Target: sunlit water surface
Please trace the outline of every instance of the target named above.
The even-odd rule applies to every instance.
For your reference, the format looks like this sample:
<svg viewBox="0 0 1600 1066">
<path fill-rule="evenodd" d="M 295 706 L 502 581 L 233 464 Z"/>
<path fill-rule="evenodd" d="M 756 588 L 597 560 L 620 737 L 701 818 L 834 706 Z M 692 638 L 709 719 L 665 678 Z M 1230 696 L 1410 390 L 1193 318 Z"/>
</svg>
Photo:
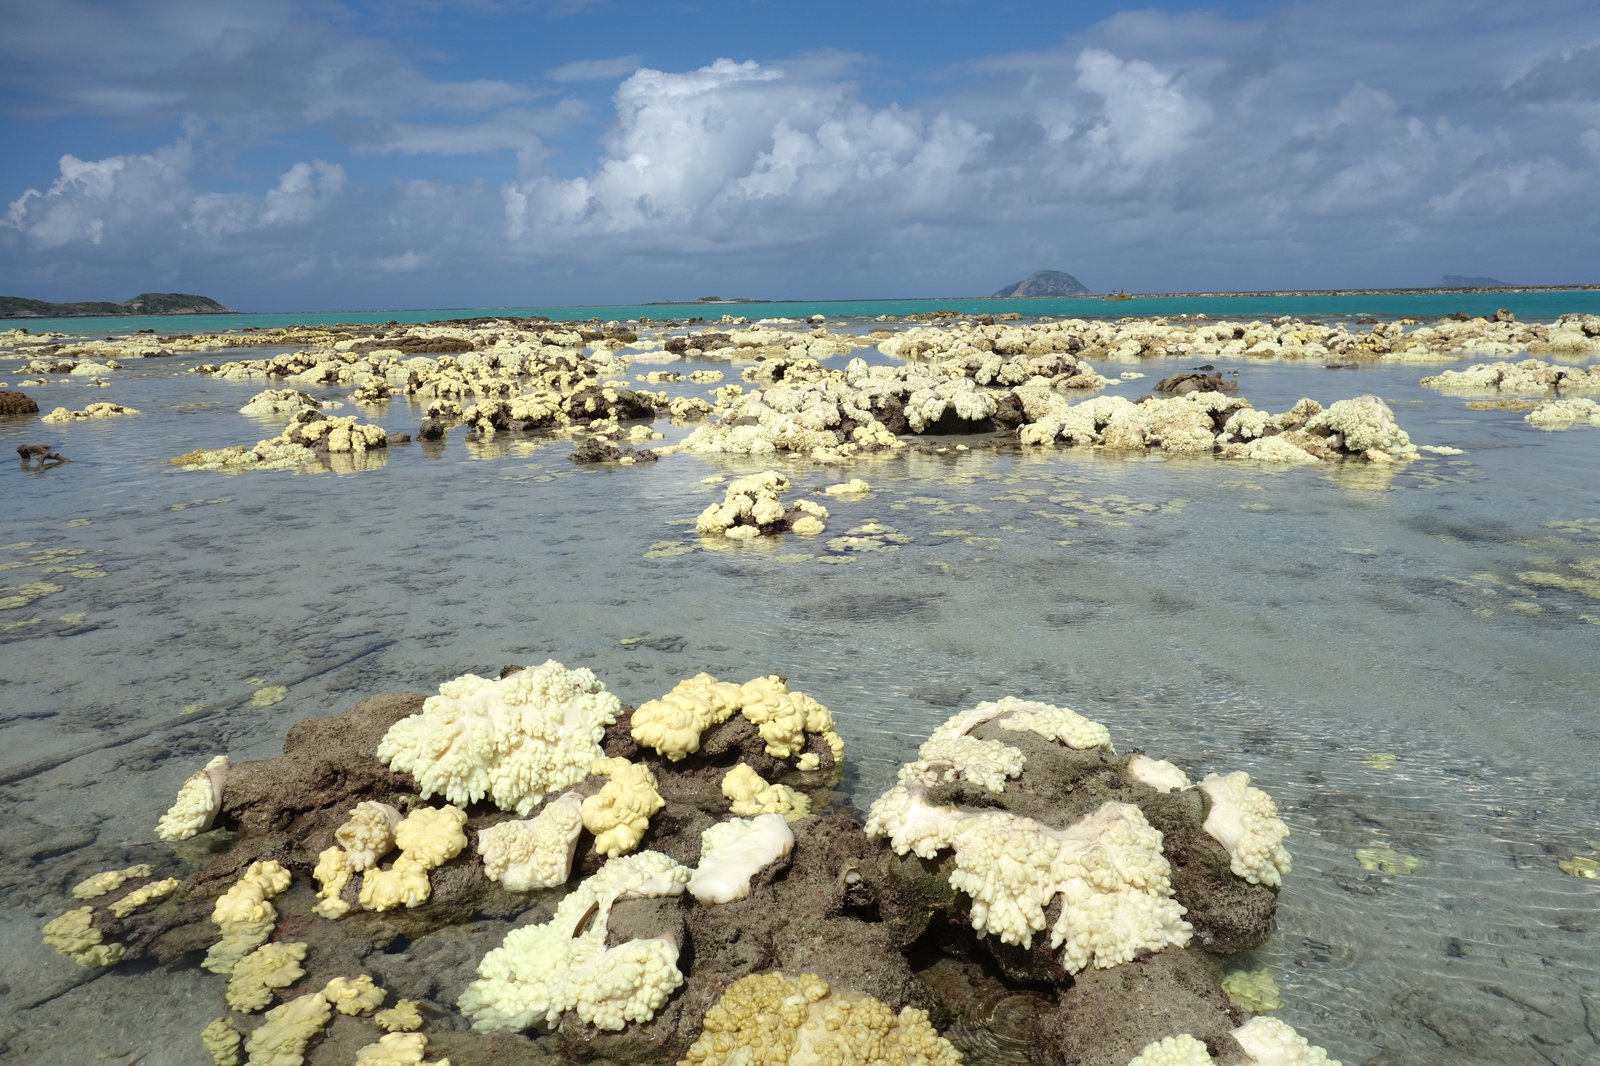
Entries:
<svg viewBox="0 0 1600 1066">
<path fill-rule="evenodd" d="M 142 409 L 140 416 L 62 426 L 0 421 L 0 447 L 48 441 L 74 461 L 44 473 L 0 472 L 0 598 L 41 582 L 60 589 L 0 613 L 0 706 L 5 721 L 0 831 L 0 949 L 9 960 L 0 994 L 0 1048 L 33 1063 L 79 1063 L 91 1037 L 98 1062 L 204 1062 L 196 1034 L 221 1008 L 219 979 L 182 967 L 86 975 L 39 944 L 39 925 L 69 906 L 68 888 L 87 873 L 142 860 L 179 868 L 151 831 L 182 780 L 213 753 L 270 758 L 295 720 L 344 710 L 362 697 L 550 658 L 593 668 L 625 701 L 638 704 L 702 669 L 737 681 L 776 670 L 833 710 L 849 748 L 846 789 L 863 808 L 936 723 L 977 701 L 1010 694 L 1064 703 L 1109 725 L 1121 749 L 1140 747 L 1198 774 L 1243 768 L 1280 803 L 1294 855 L 1274 940 L 1243 963 L 1274 969 L 1287 1001 L 1281 1016 L 1344 1061 L 1596 1062 L 1600 969 L 1596 884 L 1562 874 L 1558 860 L 1598 854 L 1600 601 L 1518 577 L 1530 573 L 1577 575 L 1600 554 L 1600 431 L 1537 432 L 1510 411 L 1476 411 L 1416 385 L 1426 368 L 1340 370 L 1227 361 L 1255 406 L 1281 411 L 1296 399 L 1381 394 L 1416 442 L 1465 448 L 1388 472 L 1113 456 L 1084 451 L 998 452 L 977 438 L 844 470 L 785 466 L 804 491 L 859 475 L 874 487 L 862 500 L 836 501 L 824 536 L 711 549 L 693 534 L 693 517 L 721 492 L 701 479 L 759 468 L 680 455 L 634 468 L 574 467 L 565 439 L 404 445 L 355 472 L 217 474 L 176 470 L 162 460 L 197 447 L 252 442 L 282 428 L 236 412 L 260 386 L 186 375 L 186 357 L 135 363 L 98 390 L 69 379 L 27 389 L 46 408 L 110 399 Z M 1363 868 L 1357 850 L 1391 848 L 1408 874 Z M 396 400 L 379 419 L 391 430 L 415 431 L 420 411 Z M 1110 390 L 1137 397 L 1175 362 Z M 877 544 L 829 542 L 869 522 Z M 282 702 L 255 708 L 252 692 L 286 684 Z"/>
</svg>

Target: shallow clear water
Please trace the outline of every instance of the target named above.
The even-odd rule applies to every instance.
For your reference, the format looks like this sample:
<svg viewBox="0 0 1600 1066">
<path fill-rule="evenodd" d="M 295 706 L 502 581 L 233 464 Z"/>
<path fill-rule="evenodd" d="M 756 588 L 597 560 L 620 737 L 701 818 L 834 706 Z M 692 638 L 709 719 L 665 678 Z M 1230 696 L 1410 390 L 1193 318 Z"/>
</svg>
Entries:
<svg viewBox="0 0 1600 1066">
<path fill-rule="evenodd" d="M 1217 360 L 1258 408 L 1379 393 L 1416 442 L 1465 448 L 1395 469 L 1282 469 L 1216 461 L 971 449 L 870 460 L 846 471 L 786 466 L 802 490 L 860 475 L 874 487 L 863 500 L 834 501 L 824 536 L 706 550 L 692 532 L 694 515 L 721 493 L 701 479 L 757 467 L 680 455 L 632 469 L 576 468 L 562 439 L 406 445 L 354 473 L 192 473 L 161 462 L 196 447 L 251 442 L 282 427 L 236 413 L 259 386 L 182 374 L 199 356 L 135 362 L 99 390 L 68 380 L 26 390 L 45 408 L 111 399 L 143 410 L 137 417 L 59 426 L 0 421 L 0 448 L 49 441 L 74 462 L 43 473 L 0 472 L 0 591 L 35 582 L 61 588 L 0 618 L 0 710 L 5 724 L 0 801 L 0 948 L 14 961 L 0 998 L 0 1046 L 33 1062 L 82 1062 L 63 1040 L 103 1029 L 112 1061 L 201 1061 L 195 1034 L 220 1008 L 220 981 L 187 971 L 114 972 L 27 1009 L 81 978 L 73 965 L 38 945 L 38 926 L 69 906 L 68 887 L 87 873 L 140 860 L 177 864 L 151 840 L 153 823 L 183 779 L 215 751 L 240 759 L 272 756 L 294 720 L 344 709 L 361 697 L 549 658 L 591 667 L 627 702 L 640 703 L 700 669 L 739 680 L 775 670 L 832 709 L 849 746 L 847 789 L 863 807 L 937 722 L 974 702 L 1010 694 L 1061 702 L 1108 724 L 1119 745 L 1170 758 L 1194 774 L 1243 769 L 1276 798 L 1294 834 L 1277 938 L 1246 963 L 1274 969 L 1288 1004 L 1281 1016 L 1343 1060 L 1455 1061 L 1447 1043 L 1496 1063 L 1593 1061 L 1600 981 L 1597 884 L 1561 874 L 1558 860 L 1600 854 L 1598 601 L 1519 579 L 1600 558 L 1600 431 L 1534 431 L 1513 411 L 1474 411 L 1415 384 L 1428 368 L 1342 370 Z M 1356 849 L 1386 846 L 1418 860 L 1409 875 L 1363 869 Z M 829 543 L 864 522 L 894 533 L 874 551 Z M 421 414 L 397 400 L 380 421 L 413 432 Z M 1135 397 L 1176 363 L 1111 389 Z M 283 702 L 254 708 L 253 691 L 287 684 Z"/>
</svg>

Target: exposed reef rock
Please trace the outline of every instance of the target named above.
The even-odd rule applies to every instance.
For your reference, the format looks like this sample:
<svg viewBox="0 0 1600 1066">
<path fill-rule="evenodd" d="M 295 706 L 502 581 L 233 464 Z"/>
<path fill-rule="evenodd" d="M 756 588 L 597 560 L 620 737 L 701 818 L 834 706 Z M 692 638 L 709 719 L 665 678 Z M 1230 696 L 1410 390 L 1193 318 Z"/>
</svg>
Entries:
<svg viewBox="0 0 1600 1066">
<path fill-rule="evenodd" d="M 1169 764 L 1113 754 L 1105 729 L 1063 708 L 1011 699 L 978 705 L 937 729 L 863 827 L 851 809 L 829 804 L 844 752 L 829 711 L 772 675 L 737 684 L 702 674 L 632 711 L 588 674 L 552 662 L 490 680 L 467 674 L 431 697 L 398 693 L 292 727 L 281 757 L 231 766 L 202 867 L 178 882 L 144 865 L 94 876 L 77 887 L 91 901 L 48 924 L 45 939 L 85 966 L 205 955 L 230 1010 L 205 1030 L 203 1045 L 224 1057 L 245 1051 L 332 1066 L 373 1045 L 485 1061 L 665 1064 L 759 1062 L 837 1062 L 954 1064 L 979 1004 L 1026 990 L 1043 1008 L 1019 1020 L 1039 1063 L 1124 1066 L 1150 1045 L 1185 1034 L 1230 1055 L 1300 1039 L 1285 1027 L 1246 1031 L 1207 957 L 1257 944 L 1270 933 L 1276 891 L 1234 871 L 1288 868 L 1268 800 L 1231 776 L 1235 792 L 1207 792 Z M 781 812 L 738 817 L 730 797 L 782 792 Z M 370 907 L 355 866 L 368 881 L 394 875 L 393 902 Z M 1216 830 L 1210 822 L 1238 793 L 1246 814 Z M 972 995 L 948 995 L 952 964 Z M 426 1027 L 403 1046 L 381 1033 Z M 724 791 L 737 769 L 759 785 Z M 1010 841 L 1034 846 L 1007 866 Z M 1050 921 L 1065 937 L 1035 936 Z M 571 767 L 547 780 L 535 768 Z M 1039 865 L 1048 890 L 1025 873 Z"/>
<path fill-rule="evenodd" d="M 9 390 L 0 390 L 0 417 L 13 417 L 39 413 L 39 409 L 36 401 L 19 391 Z"/>
<path fill-rule="evenodd" d="M 1452 370 L 1422 378 L 1420 385 L 1451 393 L 1499 392 L 1525 395 L 1600 392 L 1600 364 L 1583 367 L 1560 366 L 1536 360 L 1473 365 L 1461 371 Z"/>
<path fill-rule="evenodd" d="M 829 513 L 822 505 L 810 500 L 800 500 L 791 506 L 785 505 L 779 495 L 790 488 L 789 479 L 777 471 L 770 470 L 733 480 L 728 484 L 722 503 L 709 505 L 696 519 L 695 531 L 705 536 L 719 536 L 735 540 L 778 535 L 788 531 L 803 536 L 815 536 L 824 530 Z"/>
<path fill-rule="evenodd" d="M 382 454 L 389 444 L 388 434 L 380 426 L 360 422 L 356 417 L 331 417 L 313 409 L 302 409 L 277 437 L 262 440 L 252 447 L 232 446 L 216 449 L 199 449 L 169 460 L 173 465 L 204 470 L 291 469 L 319 465 L 341 470 L 351 470 L 373 465 L 372 453 Z"/>
</svg>

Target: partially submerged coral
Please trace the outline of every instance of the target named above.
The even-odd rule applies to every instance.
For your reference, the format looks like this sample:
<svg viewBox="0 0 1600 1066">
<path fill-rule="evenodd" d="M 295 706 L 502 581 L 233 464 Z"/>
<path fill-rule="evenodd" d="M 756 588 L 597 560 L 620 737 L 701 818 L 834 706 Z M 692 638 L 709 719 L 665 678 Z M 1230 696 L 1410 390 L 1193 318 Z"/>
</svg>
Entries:
<svg viewBox="0 0 1600 1066">
<path fill-rule="evenodd" d="M 826 508 L 810 500 L 801 500 L 787 507 L 779 496 L 790 487 L 789 478 L 776 471 L 768 471 L 735 479 L 728 484 L 722 503 L 709 505 L 696 519 L 696 532 L 708 536 L 721 536 L 733 539 L 750 539 L 764 535 L 776 535 L 789 531 L 804 536 L 813 536 L 823 531 L 828 515 Z"/>
<path fill-rule="evenodd" d="M 272 942 L 264 944 L 239 960 L 230 974 L 225 993 L 225 999 L 230 1009 L 241 1012 L 260 1011 L 271 1002 L 273 991 L 290 986 L 306 973 L 301 964 L 306 957 L 307 945 L 303 943 Z"/>
<path fill-rule="evenodd" d="M 177 888 L 179 883 L 176 878 L 167 878 L 150 882 L 133 890 L 109 905 L 108 910 L 116 918 L 125 918 L 137 910 L 169 895 Z"/>
<path fill-rule="evenodd" d="M 192 775 L 181 788 L 174 804 L 157 823 L 157 834 L 161 839 L 174 842 L 188 839 L 209 829 L 221 808 L 229 761 L 226 756 L 216 756 L 201 770 Z"/>
<path fill-rule="evenodd" d="M 393 725 L 378 745 L 377 757 L 395 770 L 412 774 L 424 798 L 441 794 L 453 804 L 464 805 L 487 798 L 497 806 L 525 816 L 548 793 L 571 786 L 587 776 L 594 761 L 603 755 L 598 742 L 622 706 L 589 669 L 568 670 L 553 659 L 537 667 L 517 671 L 497 681 L 468 674 L 446 683 L 424 705 L 422 711 Z"/>
<path fill-rule="evenodd" d="M 220 938 L 208 951 L 202 966 L 210 972 L 228 975 L 241 959 L 267 940 L 277 920 L 277 911 L 269 901 L 289 887 L 291 878 L 287 870 L 273 859 L 253 862 L 234 884 L 216 900 L 212 912 L 212 921 L 219 928 Z"/>
<path fill-rule="evenodd" d="M 707 905 L 722 904 L 749 897 L 751 879 L 764 868 L 788 857 L 794 846 L 795 837 L 782 815 L 770 812 L 750 818 L 735 818 L 716 823 L 701 834 L 701 857 L 687 884 L 688 891 L 701 903 Z"/>
<path fill-rule="evenodd" d="M 119 870 L 107 871 L 93 875 L 81 881 L 72 888 L 72 895 L 78 899 L 89 899 L 104 895 L 120 887 L 128 880 L 149 877 L 153 872 L 150 864 L 138 864 Z"/>
<path fill-rule="evenodd" d="M 250 1033 L 245 1043 L 249 1066 L 301 1066 L 308 1046 L 327 1024 L 331 1016 L 331 1006 L 320 992 L 312 992 L 289 1001 L 267 1012 L 262 1024 Z"/>
<path fill-rule="evenodd" d="M 1249 785 L 1249 775 L 1241 771 L 1225 775 L 1209 774 L 1197 787 L 1211 799 L 1204 829 L 1227 849 L 1234 873 L 1250 882 L 1277 887 L 1292 865 L 1290 855 L 1281 843 L 1290 831 L 1277 815 L 1276 806 L 1268 794 Z"/>
<path fill-rule="evenodd" d="M 742 762 L 737 764 L 724 775 L 721 784 L 721 792 L 730 802 L 730 809 L 734 815 L 749 816 L 770 813 L 782 814 L 789 822 L 805 817 L 810 812 L 810 801 L 807 796 L 786 785 L 768 782 L 747 764 Z"/>
<path fill-rule="evenodd" d="M 99 402 L 90 404 L 80 411 L 74 411 L 64 407 L 56 407 L 49 413 L 42 416 L 40 421 L 46 423 L 60 423 L 141 414 L 137 409 L 110 402 Z"/>
<path fill-rule="evenodd" d="M 377 986 L 370 975 L 363 974 L 354 978 L 336 977 L 330 980 L 321 991 L 332 1007 L 343 1015 L 357 1015 L 372 1011 L 381 1005 L 386 994 L 384 989 Z"/>
<path fill-rule="evenodd" d="M 124 944 L 106 943 L 101 932 L 93 924 L 93 907 L 83 906 L 66 912 L 46 924 L 42 929 L 43 942 L 83 966 L 109 966 L 120 960 L 125 952 Z"/>
</svg>

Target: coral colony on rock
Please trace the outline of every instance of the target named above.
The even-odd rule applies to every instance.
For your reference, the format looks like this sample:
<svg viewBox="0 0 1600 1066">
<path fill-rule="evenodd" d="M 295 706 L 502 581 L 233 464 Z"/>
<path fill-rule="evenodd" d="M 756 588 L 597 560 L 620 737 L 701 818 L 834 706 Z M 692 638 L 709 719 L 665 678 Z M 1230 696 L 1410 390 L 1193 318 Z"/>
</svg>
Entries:
<svg viewBox="0 0 1600 1066">
<path fill-rule="evenodd" d="M 220 754 L 188 780 L 156 829 L 169 842 L 215 834 L 203 866 L 179 880 L 145 865 L 93 875 L 72 893 L 85 902 L 45 925 L 45 942 L 87 967 L 195 958 L 222 978 L 222 1013 L 195 1037 L 216 1064 L 489 1062 L 956 1065 L 964 1050 L 940 1034 L 986 994 L 1026 988 L 1041 998 L 1025 1033 L 1040 1061 L 1118 1066 L 1328 1063 L 1328 1057 L 1280 1021 L 1247 1017 L 1225 994 L 1221 960 L 1268 939 L 1289 857 L 1273 801 L 1238 772 L 1193 783 L 1179 766 L 1138 753 L 1118 755 L 1106 728 L 1064 707 L 1010 697 L 978 704 L 937 727 L 860 822 L 833 794 L 846 757 L 831 711 L 773 674 L 738 684 L 701 673 L 637 708 L 626 707 L 591 671 L 550 661 L 491 679 L 465 674 L 430 695 L 373 696 L 345 713 L 298 723 L 277 758 L 233 764 Z"/>
</svg>

